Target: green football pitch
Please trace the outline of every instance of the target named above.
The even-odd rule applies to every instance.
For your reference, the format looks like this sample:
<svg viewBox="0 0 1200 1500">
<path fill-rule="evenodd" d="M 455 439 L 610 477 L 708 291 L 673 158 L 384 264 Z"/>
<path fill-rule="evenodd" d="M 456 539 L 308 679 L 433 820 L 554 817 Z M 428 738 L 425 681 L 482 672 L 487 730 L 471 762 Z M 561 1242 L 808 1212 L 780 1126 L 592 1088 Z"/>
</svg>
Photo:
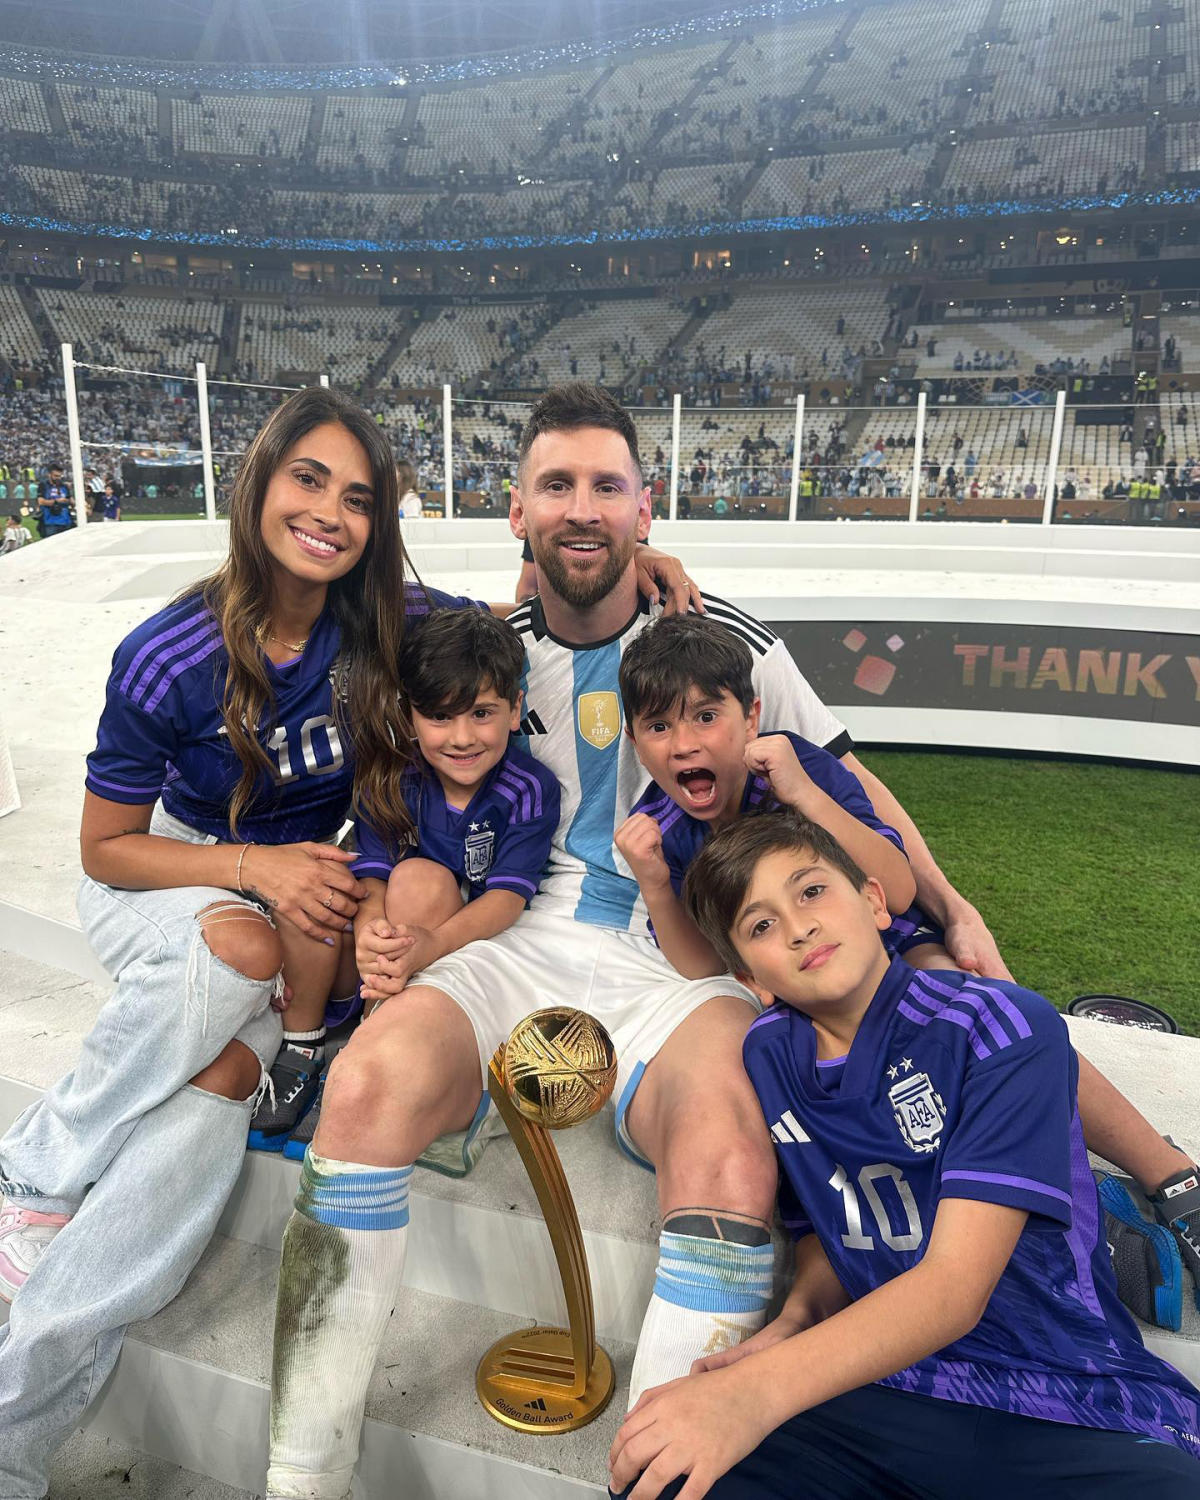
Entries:
<svg viewBox="0 0 1200 1500">
<path fill-rule="evenodd" d="M 1104 992 L 1144 1000 L 1171 1012 L 1184 1032 L 1200 1036 L 1200 881 L 1195 877 L 1200 840 L 1200 776 L 1194 773 L 1122 765 L 880 749 L 862 752 L 861 759 L 889 786 L 916 821 L 950 880 L 982 911 L 1016 980 L 1062 1006 L 1079 994 Z"/>
</svg>

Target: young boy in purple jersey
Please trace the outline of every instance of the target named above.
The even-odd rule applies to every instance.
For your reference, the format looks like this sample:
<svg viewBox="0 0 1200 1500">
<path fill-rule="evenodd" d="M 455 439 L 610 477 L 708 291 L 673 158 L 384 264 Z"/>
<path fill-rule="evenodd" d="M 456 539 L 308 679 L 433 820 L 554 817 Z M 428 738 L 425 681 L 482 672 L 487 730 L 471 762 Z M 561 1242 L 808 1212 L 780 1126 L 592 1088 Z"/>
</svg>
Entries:
<svg viewBox="0 0 1200 1500">
<path fill-rule="evenodd" d="M 510 926 L 536 893 L 559 819 L 560 787 L 552 772 L 510 742 L 519 729 L 524 651 L 516 632 L 490 615 L 439 610 L 412 631 L 402 650 L 400 666 L 420 759 L 405 775 L 403 793 L 415 830 L 406 848 L 362 817 L 356 822 L 359 856 L 350 869 L 368 889 L 355 918 L 356 958 L 369 1008 L 401 992 L 413 973 L 471 941 L 492 937 Z"/>
<path fill-rule="evenodd" d="M 686 870 L 706 839 L 715 831 L 744 816 L 786 804 L 830 830 L 881 884 L 894 919 L 884 943 L 918 967 L 951 967 L 939 930 L 913 902 L 916 887 L 899 833 L 879 820 L 858 778 L 828 751 L 788 731 L 760 730 L 751 651 L 735 631 L 699 615 L 662 617 L 632 641 L 622 656 L 619 676 L 626 726 L 641 763 L 654 779 L 614 838 L 640 886 L 657 942 L 675 967 L 688 978 L 724 972 L 720 959 L 686 916 L 679 901 Z"/>
<path fill-rule="evenodd" d="M 517 634 L 488 612 L 439 608 L 408 632 L 400 653 L 399 671 L 419 753 L 400 783 L 410 824 L 389 832 L 368 817 L 356 817 L 357 857 L 349 868 L 366 890 L 354 919 L 356 967 L 366 1011 L 402 991 L 411 976 L 441 956 L 508 927 L 537 891 L 559 816 L 559 787 L 556 777 L 509 742 L 519 725 L 524 652 Z M 301 1159 L 319 1124 L 320 1089 L 308 1046 L 285 1047 L 271 1072 L 282 1092 L 268 1125 L 251 1131 L 251 1145 Z M 326 1001 L 311 990 L 288 1008 L 289 1028 L 300 1039 L 321 1035 Z M 474 1162 L 476 1135 L 473 1131 L 429 1162 L 458 1176 Z"/>
<path fill-rule="evenodd" d="M 1135 1323 L 1119 1302 L 1076 1104 L 1077 1061 L 1064 1023 L 1047 1000 L 1010 982 L 914 971 L 879 941 L 890 922 L 883 890 L 824 829 L 785 811 L 736 822 L 704 845 L 684 882 L 685 908 L 725 963 L 777 999 L 747 1033 L 743 1059 L 777 1149 L 782 1218 L 797 1241 L 794 1284 L 779 1317 L 747 1342 L 696 1363 L 692 1375 L 647 1392 L 626 1419 L 610 1451 L 612 1487 L 636 1500 L 776 1500 L 783 1496 L 1007 1500 L 1015 1493 L 1093 1500 L 1147 1493 L 1182 1500 L 1200 1488 L 1200 1391 L 1143 1347 Z"/>
</svg>

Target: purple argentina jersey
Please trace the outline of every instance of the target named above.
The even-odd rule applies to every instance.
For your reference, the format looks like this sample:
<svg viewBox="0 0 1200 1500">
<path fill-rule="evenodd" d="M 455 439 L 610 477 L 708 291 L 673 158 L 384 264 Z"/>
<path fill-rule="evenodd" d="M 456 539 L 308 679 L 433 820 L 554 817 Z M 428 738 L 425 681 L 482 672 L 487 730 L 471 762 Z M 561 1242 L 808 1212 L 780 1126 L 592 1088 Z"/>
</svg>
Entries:
<svg viewBox="0 0 1200 1500">
<path fill-rule="evenodd" d="M 94 750 L 87 760 L 86 787 L 97 796 L 118 803 L 145 805 L 161 797 L 165 810 L 201 832 L 229 840 L 228 807 L 242 767 L 224 732 L 221 708 L 228 662 L 218 622 L 199 596 L 170 604 L 128 635 L 116 650 Z M 327 838 L 336 833 L 349 812 L 353 777 L 351 746 L 345 745 L 334 715 L 333 678 L 340 647 L 340 630 L 329 607 L 315 623 L 304 652 L 284 665 L 265 664 L 275 698 L 271 722 L 260 733 L 273 773 L 260 773 L 249 808 L 240 821 L 239 839 L 275 844 Z M 410 618 L 436 607 L 466 607 L 476 602 L 409 585 L 405 601 Z"/>
<path fill-rule="evenodd" d="M 789 731 L 765 730 L 759 738 L 782 733 L 788 740 L 805 772 L 828 796 L 857 819 L 904 851 L 900 833 L 880 820 L 859 779 L 830 752 Z M 692 816 L 653 781 L 631 810 L 648 814 L 660 825 L 664 856 L 676 896 L 681 895 L 685 872 L 711 831 L 711 825 Z M 882 938 L 890 953 L 903 952 L 922 943 L 942 941 L 943 932 L 915 905 L 896 918 Z M 779 808 L 766 777 L 748 773 L 739 812 L 743 816 Z"/>
<path fill-rule="evenodd" d="M 403 851 L 403 855 L 429 859 L 443 866 L 467 885 L 468 901 L 495 888 L 514 891 L 528 903 L 537 891 L 560 815 L 560 788 L 553 773 L 512 744 L 505 755 L 491 771 L 463 810 L 448 805 L 441 783 L 425 764 L 404 777 L 403 795 L 416 829 L 416 843 Z M 387 879 L 402 854 L 363 819 L 356 822 L 359 857 L 351 868 L 359 878 Z"/>
<path fill-rule="evenodd" d="M 1200 1459 L 1200 1394 L 1179 1373 L 1144 1348 L 1132 1317 L 1119 1301 L 1075 1102 L 1077 1063 L 1064 1022 L 1047 1000 L 1012 983 L 982 980 L 954 971 L 918 972 L 894 958 L 843 1061 L 817 1062 L 813 1027 L 802 1013 L 778 1003 L 751 1024 L 743 1057 L 770 1129 L 780 1164 L 780 1214 L 796 1239 L 815 1231 L 844 1289 L 857 1300 L 921 1260 L 942 1198 L 968 1198 L 1027 1210 L 1030 1217 L 980 1321 L 965 1337 L 879 1383 L 925 1396 L 1086 1427 L 1132 1432 L 1172 1444 Z"/>
</svg>

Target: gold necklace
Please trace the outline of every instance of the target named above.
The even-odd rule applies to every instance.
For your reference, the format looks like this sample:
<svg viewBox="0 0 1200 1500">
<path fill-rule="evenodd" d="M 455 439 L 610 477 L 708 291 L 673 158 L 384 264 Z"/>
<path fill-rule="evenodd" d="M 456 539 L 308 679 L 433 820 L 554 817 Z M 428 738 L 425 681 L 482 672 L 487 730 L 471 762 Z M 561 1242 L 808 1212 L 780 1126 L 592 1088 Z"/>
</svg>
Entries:
<svg viewBox="0 0 1200 1500">
<path fill-rule="evenodd" d="M 302 653 L 311 637 L 305 637 L 300 643 L 293 643 L 268 632 L 259 631 L 259 641 L 269 640 L 284 645 L 290 650 L 298 654 Z"/>
</svg>

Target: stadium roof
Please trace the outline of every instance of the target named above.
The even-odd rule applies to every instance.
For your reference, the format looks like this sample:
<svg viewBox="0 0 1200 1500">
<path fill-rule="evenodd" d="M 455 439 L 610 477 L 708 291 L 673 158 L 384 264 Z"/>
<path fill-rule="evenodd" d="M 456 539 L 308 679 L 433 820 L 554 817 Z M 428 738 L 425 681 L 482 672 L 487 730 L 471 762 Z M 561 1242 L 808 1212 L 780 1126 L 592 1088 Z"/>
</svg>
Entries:
<svg viewBox="0 0 1200 1500">
<path fill-rule="evenodd" d="M 774 4 L 731 7 L 728 0 L 596 0 L 586 6 L 563 0 L 459 0 L 449 3 L 398 3 L 394 0 L 329 0 L 322 6 L 307 0 L 159 0 L 133 7 L 124 0 L 0 0 L 0 34 L 8 45 L 170 62 L 289 67 L 442 60 L 523 47 L 568 47 L 575 42 L 617 41 L 644 29 L 692 28 L 728 14 L 730 26 L 743 19 L 769 19 L 812 7 L 822 0 L 779 0 Z"/>
</svg>

